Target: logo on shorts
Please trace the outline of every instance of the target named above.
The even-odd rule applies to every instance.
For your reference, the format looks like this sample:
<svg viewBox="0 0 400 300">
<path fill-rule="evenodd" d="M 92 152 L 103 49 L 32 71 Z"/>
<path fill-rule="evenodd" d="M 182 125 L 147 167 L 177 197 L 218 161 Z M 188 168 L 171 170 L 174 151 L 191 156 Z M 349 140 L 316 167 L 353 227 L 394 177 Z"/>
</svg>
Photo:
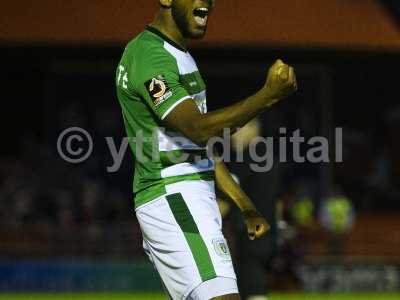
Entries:
<svg viewBox="0 0 400 300">
<path fill-rule="evenodd" d="M 159 75 L 155 77 L 146 82 L 145 81 L 145 86 L 155 106 L 156 106 L 160 105 L 163 101 L 167 100 L 171 95 L 172 97 L 172 92 L 169 87 L 164 76 L 163 75 Z"/>
<path fill-rule="evenodd" d="M 212 240 L 212 243 L 214 247 L 216 254 L 223 258 L 230 260 L 231 258 L 229 249 L 226 242 L 224 238 L 220 237 L 222 238 L 217 238 Z"/>
</svg>

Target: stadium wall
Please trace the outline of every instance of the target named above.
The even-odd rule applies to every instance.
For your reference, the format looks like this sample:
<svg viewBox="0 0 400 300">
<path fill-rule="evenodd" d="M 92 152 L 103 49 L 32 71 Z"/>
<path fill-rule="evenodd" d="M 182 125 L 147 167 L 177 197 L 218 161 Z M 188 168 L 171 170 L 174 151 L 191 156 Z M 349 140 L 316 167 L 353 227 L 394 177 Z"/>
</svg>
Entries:
<svg viewBox="0 0 400 300">
<path fill-rule="evenodd" d="M 397 24 L 386 9 L 376 0 L 350 1 L 332 0 L 328 1 L 312 0 L 254 0 L 250 1 L 230 0 L 219 0 L 210 24 L 206 40 L 200 45 L 262 45 L 311 46 L 335 48 L 359 48 L 400 49 L 400 40 Z M 146 0 L 127 1 L 123 0 L 106 1 L 88 0 L 84 2 L 77 0 L 39 0 L 22 2 L 16 1 L 8 1 L 2 5 L 0 13 L 0 43 L 63 43 L 83 44 L 94 43 L 125 43 L 143 29 L 152 19 L 157 10 L 157 2 Z"/>
</svg>

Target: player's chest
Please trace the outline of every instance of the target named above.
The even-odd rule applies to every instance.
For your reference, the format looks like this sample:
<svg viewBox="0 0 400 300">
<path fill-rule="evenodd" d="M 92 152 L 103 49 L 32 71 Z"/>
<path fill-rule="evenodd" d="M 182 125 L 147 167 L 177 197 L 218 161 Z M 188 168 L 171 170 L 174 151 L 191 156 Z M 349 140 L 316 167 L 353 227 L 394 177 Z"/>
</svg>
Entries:
<svg viewBox="0 0 400 300">
<path fill-rule="evenodd" d="M 206 97 L 206 86 L 204 81 L 196 65 L 189 55 L 187 58 L 182 61 L 178 61 L 179 71 L 180 71 L 179 80 L 181 85 L 189 94 L 195 101 L 201 113 L 204 114 L 207 112 Z"/>
</svg>

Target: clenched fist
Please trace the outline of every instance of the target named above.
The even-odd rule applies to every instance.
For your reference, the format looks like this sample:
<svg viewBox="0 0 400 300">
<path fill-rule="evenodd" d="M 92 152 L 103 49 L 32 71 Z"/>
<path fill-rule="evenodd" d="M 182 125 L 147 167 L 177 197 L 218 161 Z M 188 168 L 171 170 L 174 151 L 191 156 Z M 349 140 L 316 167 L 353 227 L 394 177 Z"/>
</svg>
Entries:
<svg viewBox="0 0 400 300">
<path fill-rule="evenodd" d="M 247 230 L 248 236 L 250 240 L 254 240 L 263 236 L 269 231 L 270 227 L 270 226 L 263 216 L 257 211 L 255 210 L 247 210 L 242 213 Z"/>
<path fill-rule="evenodd" d="M 289 66 L 282 61 L 279 58 L 269 70 L 267 80 L 265 86 L 263 87 L 263 91 L 265 95 L 269 100 L 269 104 L 272 104 L 282 99 L 287 97 L 296 91 L 297 91 L 297 85 L 296 76 L 293 67 Z"/>
</svg>

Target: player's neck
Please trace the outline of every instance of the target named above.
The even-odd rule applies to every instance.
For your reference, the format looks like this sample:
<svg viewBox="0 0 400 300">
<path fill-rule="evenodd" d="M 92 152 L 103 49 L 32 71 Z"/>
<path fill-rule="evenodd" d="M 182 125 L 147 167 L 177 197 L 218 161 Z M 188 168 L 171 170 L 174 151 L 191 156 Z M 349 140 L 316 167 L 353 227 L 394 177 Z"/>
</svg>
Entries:
<svg viewBox="0 0 400 300">
<path fill-rule="evenodd" d="M 172 16 L 171 11 L 170 9 L 161 9 L 154 20 L 150 25 L 158 30 L 174 42 L 181 46 L 182 48 L 186 48 L 187 44 L 187 41 L 183 36 L 181 32 L 175 22 Z"/>
</svg>

